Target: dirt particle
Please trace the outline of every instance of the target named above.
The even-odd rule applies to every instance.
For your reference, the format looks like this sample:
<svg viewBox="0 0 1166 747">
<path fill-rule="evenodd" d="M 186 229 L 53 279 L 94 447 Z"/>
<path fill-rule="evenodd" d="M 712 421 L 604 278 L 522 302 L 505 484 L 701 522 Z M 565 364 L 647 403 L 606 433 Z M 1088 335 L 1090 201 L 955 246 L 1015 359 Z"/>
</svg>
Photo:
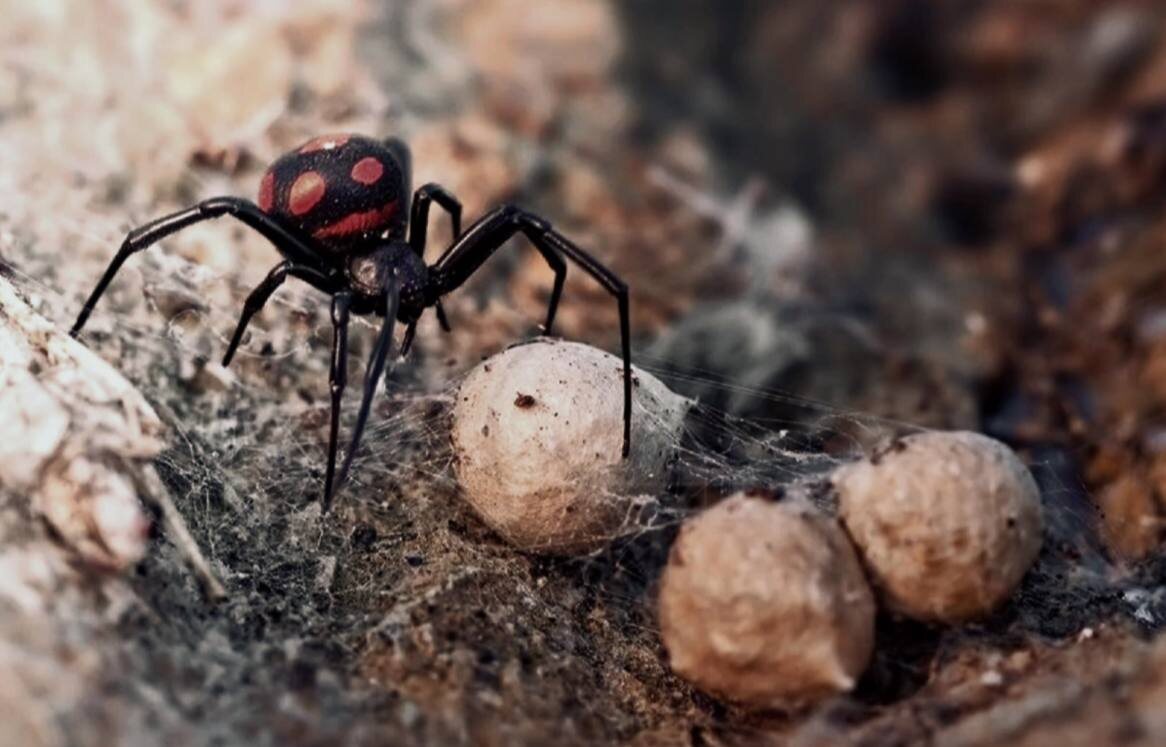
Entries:
<svg viewBox="0 0 1166 747">
<path fill-rule="evenodd" d="M 377 540 L 378 536 L 376 528 L 369 524 L 365 523 L 360 523 L 353 531 L 350 537 L 350 542 L 353 548 L 358 550 L 365 551 L 369 550 Z"/>
<path fill-rule="evenodd" d="M 742 491 L 746 496 L 760 499 L 771 502 L 776 502 L 781 500 L 785 497 L 786 489 L 780 485 L 775 487 L 755 487 Z"/>
<path fill-rule="evenodd" d="M 886 455 L 893 453 L 900 453 L 907 449 L 907 442 L 901 437 L 897 437 L 888 442 L 875 448 L 869 458 L 869 462 L 873 465 L 878 465 Z"/>
<path fill-rule="evenodd" d="M 300 659 L 293 662 L 288 673 L 288 687 L 294 691 L 300 691 L 309 689 L 315 685 L 317 678 L 317 667 L 311 662 Z"/>
</svg>

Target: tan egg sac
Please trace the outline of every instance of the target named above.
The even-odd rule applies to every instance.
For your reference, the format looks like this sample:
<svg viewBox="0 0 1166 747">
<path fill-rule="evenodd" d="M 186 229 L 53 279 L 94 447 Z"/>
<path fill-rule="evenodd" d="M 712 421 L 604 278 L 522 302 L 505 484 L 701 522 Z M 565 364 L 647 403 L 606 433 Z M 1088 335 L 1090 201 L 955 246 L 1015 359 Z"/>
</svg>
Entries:
<svg viewBox="0 0 1166 747">
<path fill-rule="evenodd" d="M 674 671 L 704 690 L 747 705 L 785 708 L 808 704 L 827 696 L 851 689 L 868 664 L 873 651 L 875 603 L 854 550 L 837 522 L 802 501 L 775 502 L 738 493 L 685 523 L 671 551 L 659 591 L 659 613 L 662 636 Z"/>
<path fill-rule="evenodd" d="M 1027 468 L 1005 444 L 972 432 L 927 432 L 903 438 L 885 454 L 840 468 L 832 478 L 839 495 L 840 515 L 886 604 L 894 611 L 919 620 L 955 623 L 985 616 L 1008 598 L 1038 555 L 1043 534 L 1039 490 Z"/>
<path fill-rule="evenodd" d="M 623 434 L 623 365 L 620 358 L 582 344 L 543 339 L 508 349 L 477 366 L 460 386 L 454 411 L 452 436 L 457 476 L 463 495 L 483 521 L 519 549 L 551 553 L 583 552 L 635 528 L 638 511 L 664 489 L 667 464 L 674 454 L 689 402 L 648 374 L 635 369 L 631 454 L 626 460 L 621 457 Z"/>
</svg>

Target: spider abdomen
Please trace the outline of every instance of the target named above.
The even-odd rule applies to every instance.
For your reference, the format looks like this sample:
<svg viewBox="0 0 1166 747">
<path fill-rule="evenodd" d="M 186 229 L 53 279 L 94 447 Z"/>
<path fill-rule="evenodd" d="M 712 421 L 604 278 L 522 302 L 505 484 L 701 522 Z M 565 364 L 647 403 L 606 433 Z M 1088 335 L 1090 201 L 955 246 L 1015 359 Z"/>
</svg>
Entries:
<svg viewBox="0 0 1166 747">
<path fill-rule="evenodd" d="M 260 183 L 258 205 L 264 212 L 309 234 L 325 247 L 338 253 L 357 251 L 383 236 L 396 237 L 403 234 L 407 217 L 405 170 L 396 153 L 384 143 L 368 137 L 341 134 L 317 137 L 280 157 L 266 171 Z"/>
</svg>

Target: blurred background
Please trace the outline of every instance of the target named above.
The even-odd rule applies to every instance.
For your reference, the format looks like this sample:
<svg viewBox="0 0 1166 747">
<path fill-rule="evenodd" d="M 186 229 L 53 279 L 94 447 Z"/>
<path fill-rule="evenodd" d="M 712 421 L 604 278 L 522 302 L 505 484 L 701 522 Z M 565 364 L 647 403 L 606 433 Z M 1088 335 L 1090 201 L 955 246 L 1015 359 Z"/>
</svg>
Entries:
<svg viewBox="0 0 1166 747">
<path fill-rule="evenodd" d="M 1042 485 L 1065 507 L 1065 542 L 1103 575 L 1139 572 L 1156 583 L 1166 485 L 1166 43 L 1166 7 L 1154 2 L 1036 1 L 596 0 L 165 1 L 0 1 L 0 261 L 45 314 L 67 324 L 129 227 L 214 194 L 253 196 L 266 163 L 310 137 L 331 131 L 403 136 L 413 147 L 415 182 L 438 181 L 460 196 L 470 220 L 496 204 L 514 200 L 540 213 L 623 276 L 632 289 L 635 362 L 715 411 L 765 428 L 816 428 L 827 451 L 834 432 L 871 446 L 886 434 L 913 427 L 968 428 L 1002 438 L 1039 466 Z M 214 366 L 245 294 L 278 259 L 266 242 L 225 221 L 189 229 L 133 260 L 92 320 L 87 342 L 209 443 L 227 433 L 217 414 L 296 400 L 295 427 L 322 432 L 328 336 L 327 306 L 305 289 L 289 287 L 259 320 L 238 363 L 241 390 L 230 392 Z M 405 392 L 439 391 L 481 358 L 533 332 L 551 287 L 539 255 L 517 243 L 445 304 L 455 329 L 446 336 L 427 315 L 414 357 L 394 374 Z M 687 733 L 691 723 L 741 723 L 688 694 L 648 707 L 663 690 L 646 684 L 607 712 L 571 733 L 585 741 Z M 572 272 L 557 331 L 613 350 L 618 330 L 614 304 L 580 272 Z M 1041 623 L 1043 636 L 1067 636 L 1111 609 L 1089 597 L 1079 618 Z M 291 488 L 264 476 L 272 462 L 249 462 L 244 450 L 228 458 L 268 496 Z M 431 261 L 450 233 L 434 221 Z M 566 706 L 556 700 L 540 717 L 553 724 Z M 422 703 L 446 702 L 432 692 L 405 689 Z"/>
</svg>

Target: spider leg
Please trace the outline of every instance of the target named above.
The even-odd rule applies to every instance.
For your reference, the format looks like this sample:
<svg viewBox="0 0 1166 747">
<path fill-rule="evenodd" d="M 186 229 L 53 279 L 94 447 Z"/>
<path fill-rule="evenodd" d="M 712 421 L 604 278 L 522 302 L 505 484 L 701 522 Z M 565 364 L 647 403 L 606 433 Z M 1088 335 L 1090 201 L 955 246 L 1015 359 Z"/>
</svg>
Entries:
<svg viewBox="0 0 1166 747">
<path fill-rule="evenodd" d="M 433 201 L 449 213 L 454 239 L 461 235 L 462 205 L 453 193 L 436 183 L 428 183 L 418 188 L 414 193 L 411 211 L 409 243 L 418 256 L 423 257 L 427 239 L 429 210 Z"/>
<path fill-rule="evenodd" d="M 520 208 L 508 205 L 498 208 L 482 217 L 454 242 L 432 267 L 440 296 L 461 286 L 492 254 L 516 233 L 522 232 L 545 257 L 555 256 L 561 264 L 561 254 L 574 261 L 615 297 L 619 309 L 622 354 L 624 366 L 624 437 L 622 455 L 626 458 L 629 452 L 631 420 L 632 385 L 630 343 L 629 298 L 627 285 L 601 263 L 552 228 L 549 222 Z M 548 329 L 553 318 L 566 268 L 561 272 L 556 272 L 556 289 L 552 294 L 552 304 L 548 314 Z"/>
<path fill-rule="evenodd" d="M 333 298 L 331 312 L 334 331 L 330 379 L 331 405 L 329 441 L 325 482 L 324 505 L 326 510 L 329 503 L 334 479 L 338 442 L 340 413 L 342 397 L 347 381 L 347 336 L 352 298 L 352 294 L 346 291 L 336 294 Z"/>
<path fill-rule="evenodd" d="M 256 286 L 246 299 L 241 315 L 222 362 L 223 367 L 229 366 L 240 344 L 246 329 L 251 320 L 265 305 L 277 289 L 281 286 L 288 276 L 296 277 L 327 293 L 334 293 L 337 288 L 335 283 L 327 276 L 312 268 L 297 265 L 289 260 L 276 265 L 258 286 Z"/>
<path fill-rule="evenodd" d="M 416 330 L 417 322 L 413 321 L 407 326 L 403 338 L 399 354 L 403 357 L 407 355 L 413 342 Z"/>
<path fill-rule="evenodd" d="M 551 296 L 548 304 L 548 308 L 545 322 L 542 327 L 544 335 L 552 335 L 552 328 L 557 309 L 564 285 L 567 271 L 566 263 L 559 254 L 554 251 L 541 247 L 535 242 L 536 249 L 540 251 L 555 274 Z"/>
<path fill-rule="evenodd" d="M 438 299 L 434 306 L 438 321 L 443 331 L 447 333 L 451 331 L 451 327 L 445 312 L 441 304 L 440 299 Z"/>
<path fill-rule="evenodd" d="M 231 215 L 269 239 L 284 256 L 300 266 L 321 268 L 323 275 L 327 270 L 322 264 L 319 251 L 306 240 L 278 223 L 250 201 L 233 197 L 216 197 L 205 200 L 190 208 L 160 218 L 130 231 L 109 266 L 88 298 L 70 332 L 75 337 L 83 327 L 98 301 L 126 260 L 132 255 L 146 249 L 158 241 L 188 226 L 225 215 Z"/>
<path fill-rule="evenodd" d="M 411 211 L 409 243 L 417 256 L 423 259 L 428 233 L 428 222 L 431 203 L 435 202 L 449 214 L 454 239 L 461 235 L 462 205 L 453 193 L 436 183 L 427 183 L 414 192 Z M 435 305 L 435 309 L 440 326 L 446 333 L 451 330 L 447 317 L 439 299 Z M 402 355 L 409 347 L 402 345 Z"/>
<path fill-rule="evenodd" d="M 398 356 L 403 359 L 410 351 L 415 338 L 417 323 L 416 319 L 407 325 L 404 333 Z M 387 391 L 391 384 L 390 379 L 392 372 L 390 368 L 385 374 L 385 386 Z M 442 316 L 439 312 L 439 321 Z M 448 326 L 444 330 L 449 331 Z"/>
<path fill-rule="evenodd" d="M 554 281 L 543 328 L 544 334 L 550 335 L 565 282 L 567 270 L 566 263 L 551 244 L 536 237 L 550 230 L 550 224 L 534 215 L 510 204 L 496 209 L 482 217 L 452 244 L 434 264 L 434 268 L 450 267 L 454 253 L 464 254 L 475 250 L 458 249 L 464 244 L 463 238 L 471 234 L 492 236 L 501 229 L 506 236 L 484 253 L 483 257 L 459 280 L 453 284 L 452 288 L 460 287 L 485 259 L 514 234 L 520 231 L 526 235 L 554 273 Z M 459 258 L 458 263 L 465 261 Z"/>
<path fill-rule="evenodd" d="M 390 277 L 385 296 L 385 319 L 366 370 L 362 400 L 349 446 L 333 490 L 329 482 L 322 511 L 328 512 L 335 495 L 344 484 L 359 444 L 369 416 L 372 400 L 391 348 L 393 333 L 399 301 L 399 291 L 395 277 Z"/>
</svg>

